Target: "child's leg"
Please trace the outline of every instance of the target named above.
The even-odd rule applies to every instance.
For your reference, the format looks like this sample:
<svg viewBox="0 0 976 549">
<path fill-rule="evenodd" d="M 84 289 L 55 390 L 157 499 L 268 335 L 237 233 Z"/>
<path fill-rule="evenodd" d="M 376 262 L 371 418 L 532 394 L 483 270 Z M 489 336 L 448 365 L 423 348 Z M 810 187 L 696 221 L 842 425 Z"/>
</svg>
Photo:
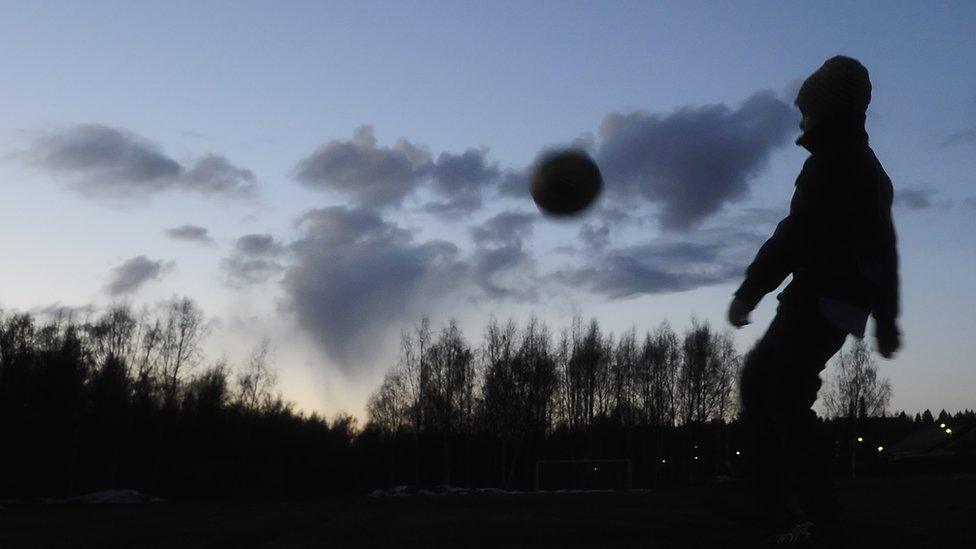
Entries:
<svg viewBox="0 0 976 549">
<path fill-rule="evenodd" d="M 828 361 L 843 345 L 846 335 L 843 331 L 828 322 L 818 310 L 794 310 L 795 320 L 791 323 L 794 333 L 783 353 L 789 357 L 780 363 L 777 409 L 784 425 L 784 443 L 792 487 L 803 500 L 808 512 L 817 513 L 826 512 L 833 503 L 832 482 L 833 440 L 812 408 L 822 383 L 820 376 Z"/>
<path fill-rule="evenodd" d="M 771 506 L 788 506 L 793 496 L 800 497 L 809 504 L 820 505 L 831 499 L 830 465 L 832 458 L 832 443 L 812 409 L 821 383 L 819 376 L 826 362 L 843 344 L 845 334 L 825 320 L 816 310 L 782 304 L 768 330 L 747 357 L 740 382 L 743 422 L 750 439 L 750 469 L 753 485 L 760 500 Z"/>
</svg>

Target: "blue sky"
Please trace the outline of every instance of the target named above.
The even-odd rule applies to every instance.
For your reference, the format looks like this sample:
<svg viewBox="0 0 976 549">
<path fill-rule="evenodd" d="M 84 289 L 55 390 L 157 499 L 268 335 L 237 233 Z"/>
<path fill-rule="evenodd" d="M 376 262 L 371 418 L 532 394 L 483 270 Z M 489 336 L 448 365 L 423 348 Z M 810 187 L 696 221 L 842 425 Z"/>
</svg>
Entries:
<svg viewBox="0 0 976 549">
<path fill-rule="evenodd" d="M 0 32 L 0 104 L 7 106 L 0 128 L 0 231 L 9 236 L 0 283 L 0 307 L 30 311 L 52 305 L 99 307 L 119 298 L 141 306 L 179 293 L 197 299 L 216 324 L 208 354 L 239 357 L 262 336 L 272 338 L 285 394 L 307 410 L 361 412 L 366 396 L 393 360 L 397 334 L 424 313 L 437 324 L 456 316 L 475 341 L 488 315 L 523 319 L 533 313 L 561 328 L 572 313 L 598 317 L 609 330 L 652 328 L 665 318 L 682 330 L 693 314 L 719 325 L 742 268 L 785 208 L 805 152 L 792 145 L 798 121 L 776 109 L 791 104 L 798 81 L 838 52 L 856 57 L 870 69 L 875 92 L 867 121 L 872 144 L 901 195 L 894 215 L 901 239 L 904 353 L 880 365 L 894 385 L 894 409 L 973 408 L 976 292 L 976 190 L 973 186 L 976 134 L 975 7 L 970 3 L 645 3 L 446 2 L 254 3 L 179 2 L 161 3 L 4 3 Z M 780 112 L 764 130 L 731 142 L 751 155 L 716 181 L 694 180 L 697 165 L 644 153 L 651 168 L 666 168 L 686 194 L 672 202 L 639 197 L 656 182 L 607 177 L 607 199 L 586 216 L 561 224 L 542 219 L 526 197 L 505 191 L 504 180 L 516 177 L 547 147 L 584 143 L 608 159 L 609 176 L 618 173 L 609 143 L 631 147 L 612 112 L 665 144 L 680 135 L 706 164 L 730 142 L 708 143 L 711 122 L 731 128 L 759 112 Z M 769 295 L 736 339 L 743 352 L 761 334 L 776 301 Z M 174 238 L 165 231 L 189 225 L 204 228 L 212 242 Z M 124 264 L 133 284 L 112 296 L 110 283 Z M 662 221 L 692 206 L 700 209 L 676 228 Z M 78 160 L 78 144 L 111 152 Z M 678 286 L 692 272 L 701 283 Z M 641 266 L 624 274 L 616 264 Z M 595 288 L 610 281 L 616 292 Z"/>
</svg>

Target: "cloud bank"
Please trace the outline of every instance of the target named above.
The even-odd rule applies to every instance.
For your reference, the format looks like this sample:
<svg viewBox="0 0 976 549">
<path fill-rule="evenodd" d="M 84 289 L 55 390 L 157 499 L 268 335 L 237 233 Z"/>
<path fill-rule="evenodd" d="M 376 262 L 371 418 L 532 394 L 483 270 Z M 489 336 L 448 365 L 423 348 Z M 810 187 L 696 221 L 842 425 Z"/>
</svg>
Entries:
<svg viewBox="0 0 976 549">
<path fill-rule="evenodd" d="M 334 206 L 306 211 L 296 222 L 302 234 L 291 246 L 294 263 L 286 271 L 282 282 L 288 307 L 325 352 L 340 365 L 347 368 L 370 360 L 390 334 L 390 328 L 403 321 L 412 322 L 418 314 L 429 313 L 439 300 L 459 285 L 466 275 L 466 265 L 458 260 L 459 250 L 454 244 L 440 240 L 417 242 L 409 232 L 368 210 Z"/>
<path fill-rule="evenodd" d="M 221 156 L 208 154 L 187 168 L 166 154 L 157 144 L 131 131 L 98 124 L 82 124 L 60 131 L 46 133 L 35 140 L 23 155 L 35 167 L 56 175 L 66 177 L 74 190 L 87 197 L 121 199 L 125 200 L 144 199 L 161 192 L 175 190 L 217 197 L 248 197 L 254 194 L 255 176 L 249 171 L 235 166 Z"/>
<path fill-rule="evenodd" d="M 201 226 L 187 224 L 177 227 L 166 229 L 166 234 L 172 239 L 208 245 L 214 245 L 215 241 L 208 233 L 208 229 Z"/>
<path fill-rule="evenodd" d="M 796 111 L 769 91 L 761 91 L 752 95 L 735 110 L 721 104 L 683 108 L 666 115 L 637 112 L 627 114 L 613 113 L 606 116 L 601 126 L 597 160 L 607 182 L 607 188 L 618 200 L 629 201 L 639 198 L 661 207 L 660 225 L 664 230 L 687 231 L 728 204 L 748 197 L 749 181 L 762 171 L 774 149 L 785 144 L 797 122 Z"/>
<path fill-rule="evenodd" d="M 162 274 L 172 269 L 175 263 L 158 260 L 151 260 L 142 254 L 129 259 L 113 269 L 109 281 L 106 286 L 106 291 L 110 296 L 117 297 L 135 292 L 150 281 L 160 279 Z"/>
</svg>

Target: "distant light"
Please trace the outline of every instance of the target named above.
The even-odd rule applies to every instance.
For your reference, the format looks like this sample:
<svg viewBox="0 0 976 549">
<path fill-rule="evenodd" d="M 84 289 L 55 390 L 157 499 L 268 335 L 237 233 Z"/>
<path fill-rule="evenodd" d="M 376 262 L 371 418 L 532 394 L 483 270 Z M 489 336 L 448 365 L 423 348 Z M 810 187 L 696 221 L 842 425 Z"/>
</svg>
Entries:
<svg viewBox="0 0 976 549">
<path fill-rule="evenodd" d="M 950 428 L 946 428 L 948 429 L 945 429 L 946 434 L 951 435 L 952 433 L 952 429 Z"/>
<path fill-rule="evenodd" d="M 661 462 L 663 464 L 667 463 L 666 462 L 666 459 L 662 459 Z"/>
<path fill-rule="evenodd" d="M 694 460 L 698 460 L 699 458 L 698 456 L 694 456 Z"/>
<path fill-rule="evenodd" d="M 878 452 L 882 452 L 884 448 L 883 446 L 878 446 L 877 449 Z"/>
<path fill-rule="evenodd" d="M 593 470 L 596 471 L 597 471 L 597 467 L 593 467 Z"/>
<path fill-rule="evenodd" d="M 734 453 L 738 456 L 739 455 L 741 455 L 741 451 L 738 451 L 738 450 Z"/>
<path fill-rule="evenodd" d="M 940 428 L 944 429 L 946 428 L 946 424 L 944 423 L 940 423 Z"/>
<path fill-rule="evenodd" d="M 861 436 L 857 437 L 857 442 L 863 442 L 863 437 L 859 437 Z"/>
<path fill-rule="evenodd" d="M 696 443 L 694 446 L 695 449 L 698 449 L 698 445 Z"/>
</svg>

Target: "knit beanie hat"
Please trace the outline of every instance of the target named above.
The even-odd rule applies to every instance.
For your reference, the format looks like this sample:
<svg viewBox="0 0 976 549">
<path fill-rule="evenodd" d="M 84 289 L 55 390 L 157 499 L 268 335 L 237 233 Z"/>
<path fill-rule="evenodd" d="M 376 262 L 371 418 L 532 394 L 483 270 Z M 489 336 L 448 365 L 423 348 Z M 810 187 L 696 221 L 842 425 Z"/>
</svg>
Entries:
<svg viewBox="0 0 976 549">
<path fill-rule="evenodd" d="M 863 115 L 866 111 L 871 99 L 872 88 L 867 70 L 857 59 L 839 55 L 829 59 L 803 82 L 795 102 L 802 112 L 823 118 L 848 115 Z"/>
</svg>

